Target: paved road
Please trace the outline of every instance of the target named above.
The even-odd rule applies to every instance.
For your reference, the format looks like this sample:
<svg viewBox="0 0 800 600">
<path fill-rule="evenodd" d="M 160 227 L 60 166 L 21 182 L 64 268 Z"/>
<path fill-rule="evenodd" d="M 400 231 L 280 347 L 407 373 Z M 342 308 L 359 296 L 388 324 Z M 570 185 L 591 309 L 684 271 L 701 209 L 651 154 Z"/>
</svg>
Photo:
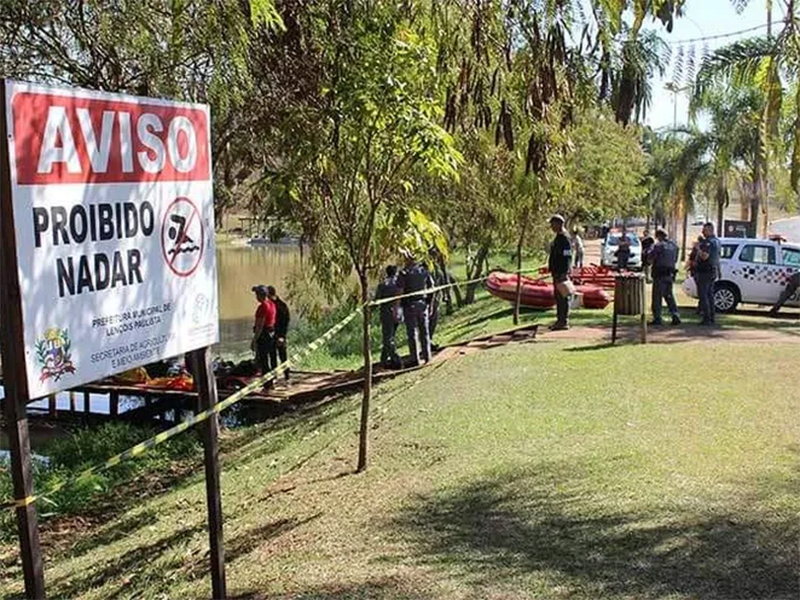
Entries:
<svg viewBox="0 0 800 600">
<path fill-rule="evenodd" d="M 780 234 L 791 242 L 800 243 L 800 217 L 794 217 L 792 218 L 784 219 L 774 222 L 770 228 L 771 231 Z"/>
</svg>

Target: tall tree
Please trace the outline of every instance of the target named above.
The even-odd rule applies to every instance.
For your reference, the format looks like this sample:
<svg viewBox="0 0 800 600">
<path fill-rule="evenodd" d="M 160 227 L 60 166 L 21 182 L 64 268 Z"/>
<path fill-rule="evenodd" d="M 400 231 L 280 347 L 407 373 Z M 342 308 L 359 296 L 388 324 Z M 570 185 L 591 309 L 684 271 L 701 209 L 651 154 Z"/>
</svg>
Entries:
<svg viewBox="0 0 800 600">
<path fill-rule="evenodd" d="M 431 91 L 436 90 L 435 47 L 432 39 L 414 26 L 415 7 L 401 3 L 376 3 L 369 0 L 335 0 L 317 4 L 315 9 L 305 13 L 304 32 L 319 48 L 319 95 L 325 99 L 321 105 L 313 94 L 300 110 L 310 115 L 309 130 L 284 136 L 284 158 L 276 161 L 265 182 L 277 181 L 296 222 L 300 223 L 312 246 L 311 257 L 320 283 L 336 287 L 354 271 L 358 277 L 363 305 L 363 347 L 365 372 L 358 471 L 367 467 L 367 436 L 371 390 L 370 277 L 383 260 L 400 250 L 399 245 L 418 238 L 414 235 L 398 238 L 393 232 L 405 232 L 408 228 L 429 229 L 423 215 L 414 208 L 414 185 L 422 172 L 437 177 L 455 177 L 460 157 L 449 134 L 440 125 L 442 114 L 438 99 Z"/>
<path fill-rule="evenodd" d="M 705 60 L 698 74 L 695 88 L 697 95 L 702 95 L 707 88 L 717 85 L 747 85 L 759 87 L 765 99 L 759 121 L 759 148 L 754 174 L 754 209 L 751 214 L 751 221 L 764 236 L 767 232 L 768 222 L 768 182 L 770 165 L 781 161 L 780 132 L 782 105 L 790 91 L 797 94 L 800 87 L 796 86 L 797 74 L 800 70 L 800 30 L 798 26 L 800 15 L 800 4 L 795 0 L 781 0 L 786 16 L 777 34 L 773 36 L 771 29 L 767 36 L 750 38 L 735 42 L 717 50 Z M 791 142 L 790 177 L 792 187 L 796 192 L 800 186 L 800 102 L 795 94 L 795 108 L 793 133 Z M 735 6 L 741 10 L 751 2 L 747 0 L 733 0 Z M 772 2 L 767 2 L 767 9 L 771 16 Z"/>
</svg>

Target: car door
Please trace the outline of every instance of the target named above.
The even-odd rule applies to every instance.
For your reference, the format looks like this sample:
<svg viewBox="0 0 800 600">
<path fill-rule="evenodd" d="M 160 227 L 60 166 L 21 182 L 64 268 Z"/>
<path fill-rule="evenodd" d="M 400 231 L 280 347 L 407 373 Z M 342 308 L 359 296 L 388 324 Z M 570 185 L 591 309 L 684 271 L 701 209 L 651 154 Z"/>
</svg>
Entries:
<svg viewBox="0 0 800 600">
<path fill-rule="evenodd" d="M 746 243 L 739 253 L 736 278 L 740 288 L 742 303 L 771 304 L 777 299 L 783 287 L 783 280 L 782 267 L 778 265 L 776 245 L 760 242 Z"/>
<path fill-rule="evenodd" d="M 783 275 L 787 279 L 794 273 L 800 270 L 800 250 L 783 246 L 781 248 L 781 258 Z M 798 290 L 787 300 L 786 305 L 795 307 L 800 306 L 800 290 Z"/>
</svg>

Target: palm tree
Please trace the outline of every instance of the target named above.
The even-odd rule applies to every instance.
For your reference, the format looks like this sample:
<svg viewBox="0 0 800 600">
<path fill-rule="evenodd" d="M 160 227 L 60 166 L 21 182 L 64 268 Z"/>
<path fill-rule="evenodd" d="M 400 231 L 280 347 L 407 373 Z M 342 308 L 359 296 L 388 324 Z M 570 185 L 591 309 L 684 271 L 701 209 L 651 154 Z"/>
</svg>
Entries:
<svg viewBox="0 0 800 600">
<path fill-rule="evenodd" d="M 719 49 L 705 59 L 695 82 L 696 97 L 701 97 L 709 89 L 720 85 L 755 87 L 761 91 L 764 101 L 758 123 L 758 150 L 755 156 L 753 172 L 754 194 L 751 221 L 757 225 L 759 206 L 764 215 L 760 230 L 765 236 L 768 223 L 768 203 L 764 200 L 770 164 L 779 154 L 781 137 L 780 133 L 781 107 L 789 90 L 793 90 L 795 94 L 795 106 L 793 122 L 795 133 L 791 142 L 791 185 L 796 192 L 800 186 L 800 133 L 796 132 L 800 119 L 800 97 L 796 83 L 800 65 L 800 0 L 781 0 L 786 16 L 779 32 L 773 37 L 770 26 L 767 35 L 738 41 Z M 751 0 L 732 0 L 737 9 L 743 9 Z M 773 0 L 766 0 L 767 15 L 771 18 Z"/>
<path fill-rule="evenodd" d="M 763 111 L 763 96 L 758 88 L 741 86 L 729 89 L 709 88 L 701 95 L 694 95 L 690 104 L 690 115 L 695 122 L 699 114 L 710 118 L 709 130 L 701 132 L 694 129 L 689 145 L 694 147 L 693 152 L 697 154 L 706 154 L 709 162 L 713 191 L 717 209 L 717 221 L 718 231 L 722 231 L 725 208 L 729 205 L 731 182 L 745 170 L 751 171 L 758 165 L 759 139 L 758 123 Z"/>
</svg>

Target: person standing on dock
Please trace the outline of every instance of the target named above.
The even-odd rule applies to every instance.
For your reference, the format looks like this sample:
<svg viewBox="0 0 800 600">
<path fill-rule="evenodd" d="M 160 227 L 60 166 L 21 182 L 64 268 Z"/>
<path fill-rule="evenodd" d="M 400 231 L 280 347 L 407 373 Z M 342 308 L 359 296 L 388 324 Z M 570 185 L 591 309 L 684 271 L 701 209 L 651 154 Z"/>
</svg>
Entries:
<svg viewBox="0 0 800 600">
<path fill-rule="evenodd" d="M 276 312 L 275 335 L 275 340 L 276 354 L 279 362 L 275 361 L 275 367 L 288 361 L 287 348 L 287 337 L 290 320 L 290 312 L 288 306 L 282 299 L 278 297 L 275 286 L 267 286 L 269 300 L 274 304 Z M 290 375 L 290 370 L 288 366 L 284 372 L 284 379 L 288 382 Z"/>
<path fill-rule="evenodd" d="M 268 299 L 268 288 L 262 284 L 252 287 L 258 305 L 255 315 L 254 334 L 250 349 L 255 353 L 256 364 L 262 375 L 272 370 L 276 365 L 275 331 L 276 317 L 276 311 L 274 303 Z"/>
<path fill-rule="evenodd" d="M 393 369 L 402 368 L 402 362 L 396 350 L 396 332 L 398 325 L 402 319 L 402 315 L 400 311 L 400 300 L 384 303 L 379 306 L 382 333 L 382 340 L 381 363 L 384 367 Z M 377 287 L 374 300 L 383 300 L 393 298 L 401 294 L 401 290 L 398 285 L 396 265 L 390 265 L 386 267 L 386 277 Z"/>
<path fill-rule="evenodd" d="M 429 298 L 423 294 L 419 294 L 402 299 L 403 313 L 406 326 L 409 347 L 411 366 L 418 366 L 421 359 L 428 363 L 431 358 L 431 343 L 429 331 Z M 405 267 L 398 279 L 398 284 L 401 288 L 403 295 L 420 292 L 433 287 L 433 280 L 427 268 L 423 263 L 417 262 L 412 254 L 407 253 Z"/>
<path fill-rule="evenodd" d="M 571 244 L 564 227 L 565 223 L 564 217 L 558 214 L 551 217 L 549 222 L 551 229 L 556 235 L 550 247 L 548 267 L 553 279 L 554 291 L 557 313 L 557 321 L 550 326 L 550 330 L 565 330 L 569 328 L 569 311 L 571 282 L 569 276 L 572 259 L 571 252 Z"/>
</svg>

